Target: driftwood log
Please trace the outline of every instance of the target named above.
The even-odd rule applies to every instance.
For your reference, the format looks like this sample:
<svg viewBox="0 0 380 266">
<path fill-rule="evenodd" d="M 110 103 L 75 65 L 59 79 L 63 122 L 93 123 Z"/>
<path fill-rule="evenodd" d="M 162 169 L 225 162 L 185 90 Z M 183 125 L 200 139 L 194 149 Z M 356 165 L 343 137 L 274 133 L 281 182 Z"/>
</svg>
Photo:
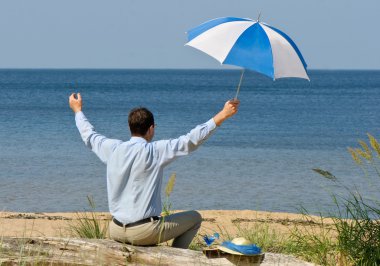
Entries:
<svg viewBox="0 0 380 266">
<path fill-rule="evenodd" d="M 0 265 L 69 265 L 234 265 L 225 258 L 208 259 L 199 251 L 172 248 L 167 246 L 140 247 L 122 244 L 111 240 L 79 239 L 34 237 L 30 238 L 0 238 Z"/>
<path fill-rule="evenodd" d="M 202 252 L 198 251 L 173 248 L 168 246 L 141 247 L 128 245 L 105 239 L 77 239 L 46 237 L 31 237 L 27 238 L 13 237 L 0 238 L 0 266 L 9 265 L 182 265 L 248 265 L 244 263 L 234 263 L 226 258 L 218 258 L 208 259 Z M 292 256 L 282 254 L 266 253 L 265 258 L 260 266 L 275 265 L 283 265 L 304 266 L 312 264 L 299 260 Z"/>
</svg>

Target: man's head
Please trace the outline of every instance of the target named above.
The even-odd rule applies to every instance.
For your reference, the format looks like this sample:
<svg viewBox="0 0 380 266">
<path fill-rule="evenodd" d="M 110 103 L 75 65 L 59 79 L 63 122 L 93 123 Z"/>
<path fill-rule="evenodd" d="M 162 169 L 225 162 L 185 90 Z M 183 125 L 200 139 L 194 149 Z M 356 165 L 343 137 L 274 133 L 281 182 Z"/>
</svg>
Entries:
<svg viewBox="0 0 380 266">
<path fill-rule="evenodd" d="M 131 110 L 129 114 L 128 119 L 129 126 L 131 133 L 132 136 L 139 136 L 144 138 L 148 141 L 149 141 L 153 138 L 154 134 L 154 118 L 152 113 L 147 109 L 143 107 L 138 107 L 140 108 L 135 108 Z"/>
</svg>

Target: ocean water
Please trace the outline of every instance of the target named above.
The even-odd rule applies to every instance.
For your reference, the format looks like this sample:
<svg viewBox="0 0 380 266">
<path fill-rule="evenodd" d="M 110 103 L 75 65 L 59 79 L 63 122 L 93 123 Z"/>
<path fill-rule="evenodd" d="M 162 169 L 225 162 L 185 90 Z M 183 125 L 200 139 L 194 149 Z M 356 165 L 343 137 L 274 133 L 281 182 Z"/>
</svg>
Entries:
<svg viewBox="0 0 380 266">
<path fill-rule="evenodd" d="M 347 151 L 348 146 L 356 147 L 358 139 L 366 139 L 367 131 L 380 139 L 380 71 L 310 71 L 311 82 L 293 79 L 272 80 L 251 72 L 247 72 L 239 95 L 241 106 L 238 114 L 224 123 L 206 143 L 190 156 L 181 158 L 166 168 L 163 182 L 174 172 L 178 175 L 171 200 L 174 209 L 247 209 L 296 212 L 302 206 L 314 212 L 327 212 L 333 208 L 331 193 L 346 193 L 342 185 L 361 190 L 366 197 L 380 197 L 379 187 L 379 177 L 370 173 L 367 177 L 352 161 Z M 223 107 L 225 101 L 233 97 L 240 77 L 239 71 L 231 70 L 0 70 L 0 210 L 41 212 L 70 211 L 84 210 L 87 206 L 86 195 L 93 195 L 98 210 L 107 210 L 106 181 L 106 167 L 85 147 L 75 126 L 73 113 L 68 106 L 68 96 L 73 92 L 80 91 L 84 100 L 84 112 L 97 131 L 109 137 L 126 140 L 130 138 L 127 120 L 129 109 L 138 106 L 146 106 L 154 113 L 157 125 L 155 139 L 174 138 L 186 133 L 198 124 L 207 121 Z M 326 169 L 336 175 L 340 183 L 330 181 L 313 172 L 312 168 Z"/>
</svg>

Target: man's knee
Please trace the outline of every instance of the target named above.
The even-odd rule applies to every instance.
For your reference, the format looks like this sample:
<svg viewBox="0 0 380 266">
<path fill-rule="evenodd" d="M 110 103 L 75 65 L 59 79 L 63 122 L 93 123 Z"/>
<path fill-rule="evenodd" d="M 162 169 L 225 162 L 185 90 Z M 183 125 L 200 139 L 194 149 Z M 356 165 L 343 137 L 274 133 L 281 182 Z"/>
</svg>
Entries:
<svg viewBox="0 0 380 266">
<path fill-rule="evenodd" d="M 192 220 L 196 226 L 197 224 L 199 228 L 202 222 L 202 218 L 201 214 L 197 211 L 191 211 L 192 219 Z"/>
</svg>

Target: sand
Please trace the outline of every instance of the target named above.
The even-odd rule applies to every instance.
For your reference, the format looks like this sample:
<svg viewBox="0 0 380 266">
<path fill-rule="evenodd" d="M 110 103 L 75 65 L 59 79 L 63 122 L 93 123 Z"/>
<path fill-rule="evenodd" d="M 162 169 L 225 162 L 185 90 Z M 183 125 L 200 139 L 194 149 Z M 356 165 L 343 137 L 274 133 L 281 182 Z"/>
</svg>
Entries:
<svg viewBox="0 0 380 266">
<path fill-rule="evenodd" d="M 201 210 L 203 221 L 199 234 L 211 234 L 216 232 L 233 235 L 237 234 L 237 227 L 250 228 L 263 225 L 279 233 L 288 234 L 290 229 L 296 225 L 300 225 L 308 227 L 314 227 L 318 222 L 318 217 L 314 217 L 314 221 L 309 221 L 299 214 L 267 212 L 248 210 Z M 70 223 L 75 222 L 79 214 L 73 213 L 30 213 L 8 212 L 0 212 L 0 236 L 24 236 L 69 237 L 70 233 L 68 229 Z M 100 212 L 95 214 L 105 222 L 111 218 L 110 213 L 102 213 Z"/>
</svg>

